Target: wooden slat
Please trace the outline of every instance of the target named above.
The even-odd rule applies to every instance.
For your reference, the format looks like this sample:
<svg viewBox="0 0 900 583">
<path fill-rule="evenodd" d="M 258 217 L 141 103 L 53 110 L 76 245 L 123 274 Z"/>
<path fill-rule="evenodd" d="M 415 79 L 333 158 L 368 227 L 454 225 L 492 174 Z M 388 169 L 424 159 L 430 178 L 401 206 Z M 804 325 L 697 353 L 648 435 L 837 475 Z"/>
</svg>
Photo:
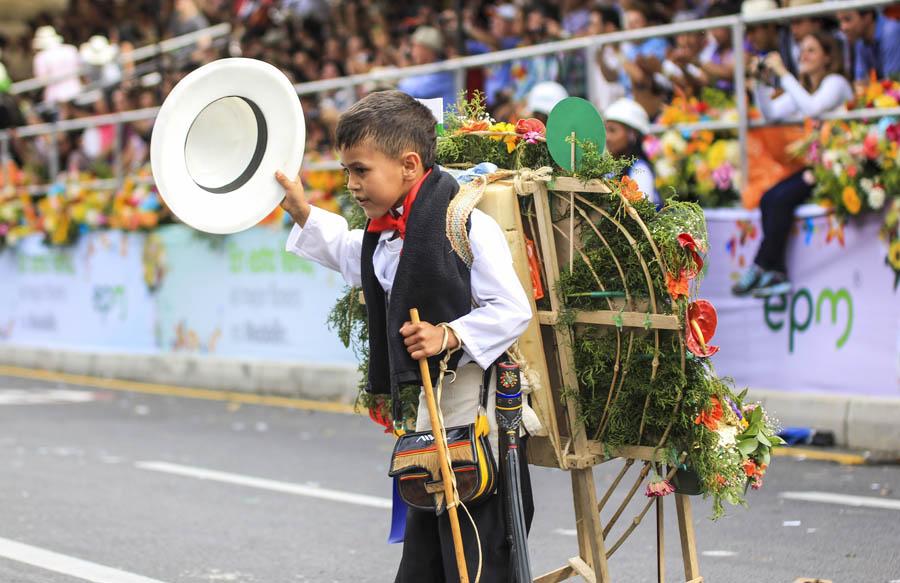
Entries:
<svg viewBox="0 0 900 583">
<path fill-rule="evenodd" d="M 603 457 L 606 460 L 615 458 L 632 459 L 645 461 L 660 462 L 666 461 L 666 455 L 665 451 L 661 449 L 654 451 L 655 448 L 648 446 L 634 446 L 606 447 L 603 442 L 592 440 L 588 442 L 587 452 L 591 455 Z M 607 452 L 610 458 L 606 458 Z"/>
<path fill-rule="evenodd" d="M 664 526 L 664 512 L 663 497 L 657 497 L 655 502 L 656 508 L 657 547 L 657 575 L 658 583 L 665 583 L 665 549 Z"/>
<path fill-rule="evenodd" d="M 681 494 L 676 494 L 675 496 L 681 546 L 685 575 L 685 579 L 689 581 L 702 581 L 697 556 L 694 527 L 693 523 L 691 502 L 688 496 Z"/>
<path fill-rule="evenodd" d="M 589 583 L 596 583 L 596 577 L 594 571 L 579 557 L 574 557 L 569 559 L 569 564 L 574 570 L 576 572 Z"/>
<path fill-rule="evenodd" d="M 616 317 L 621 316 L 622 327 L 641 328 L 647 328 L 647 322 L 649 317 L 649 329 L 681 330 L 681 325 L 677 316 L 661 314 L 648 314 L 640 312 L 622 312 L 611 310 L 599 310 L 595 311 L 577 311 L 575 319 L 575 323 L 584 324 L 614 326 Z M 537 316 L 541 325 L 555 325 L 558 321 L 558 311 L 539 311 Z"/>
<path fill-rule="evenodd" d="M 533 580 L 533 583 L 558 583 L 570 579 L 575 572 L 573 568 L 569 565 L 564 566 L 559 568 L 538 577 Z"/>
<path fill-rule="evenodd" d="M 579 179 L 571 177 L 557 177 L 550 182 L 547 186 L 548 190 L 557 191 L 573 192 L 592 193 L 610 193 L 611 191 L 607 185 L 599 180 L 592 180 L 588 182 L 584 182 Z"/>
</svg>

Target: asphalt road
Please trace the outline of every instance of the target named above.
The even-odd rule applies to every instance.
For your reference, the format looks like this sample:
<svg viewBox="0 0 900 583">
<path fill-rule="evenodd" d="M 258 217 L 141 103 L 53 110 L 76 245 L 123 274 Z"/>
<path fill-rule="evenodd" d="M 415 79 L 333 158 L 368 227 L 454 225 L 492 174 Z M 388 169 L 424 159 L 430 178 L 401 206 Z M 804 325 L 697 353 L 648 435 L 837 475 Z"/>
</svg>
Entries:
<svg viewBox="0 0 900 583">
<path fill-rule="evenodd" d="M 98 389 L 11 377 L 0 379 L 0 583 L 161 583 L 228 582 L 254 583 L 341 582 L 392 582 L 401 548 L 385 544 L 389 520 L 387 462 L 393 441 L 363 416 Z M 763 490 L 750 494 L 750 508 L 733 508 L 725 518 L 712 523 L 708 501 L 693 499 L 701 571 L 707 582 L 792 582 L 801 577 L 817 577 L 837 582 L 900 583 L 900 469 L 896 466 L 850 466 L 782 458 L 775 459 Z M 577 553 L 569 478 L 563 471 L 532 468 L 537 510 L 530 543 L 535 574 L 549 571 Z M 609 562 L 614 582 L 655 582 L 655 531 L 652 513 Z M 667 539 L 669 581 L 682 581 L 673 502 L 665 515 L 672 524 Z M 613 461 L 595 470 L 599 489 L 611 482 L 619 465 Z M 838 494 L 820 502 L 791 498 L 789 492 Z M 637 512 L 635 503 L 622 520 L 626 522 Z"/>
</svg>

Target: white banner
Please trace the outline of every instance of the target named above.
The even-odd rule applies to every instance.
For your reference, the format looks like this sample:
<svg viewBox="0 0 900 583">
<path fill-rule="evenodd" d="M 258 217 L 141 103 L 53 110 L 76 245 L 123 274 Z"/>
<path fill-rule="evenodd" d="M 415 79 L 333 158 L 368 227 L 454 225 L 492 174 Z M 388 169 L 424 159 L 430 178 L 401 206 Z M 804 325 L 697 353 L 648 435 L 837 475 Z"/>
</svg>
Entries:
<svg viewBox="0 0 900 583">
<path fill-rule="evenodd" d="M 885 262 L 886 246 L 877 236 L 881 219 L 874 217 L 841 227 L 818 206 L 801 207 L 788 247 L 788 271 L 795 288 L 791 294 L 765 299 L 734 297 L 729 290 L 741 272 L 752 263 L 762 235 L 758 212 L 727 209 L 707 210 L 710 244 L 709 271 L 701 286 L 701 297 L 711 300 L 718 311 L 718 328 L 712 344 L 722 347 L 714 361 L 718 374 L 733 377 L 738 386 L 787 391 L 821 391 L 843 394 L 900 396 L 900 289 L 895 289 L 895 275 Z"/>
</svg>

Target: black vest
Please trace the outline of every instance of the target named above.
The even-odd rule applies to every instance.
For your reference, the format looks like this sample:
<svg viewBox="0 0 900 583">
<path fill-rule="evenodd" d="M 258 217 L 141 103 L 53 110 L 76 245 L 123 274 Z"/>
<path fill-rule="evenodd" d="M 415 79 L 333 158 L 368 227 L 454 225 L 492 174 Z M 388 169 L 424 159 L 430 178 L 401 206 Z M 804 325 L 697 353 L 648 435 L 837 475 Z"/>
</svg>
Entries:
<svg viewBox="0 0 900 583">
<path fill-rule="evenodd" d="M 374 272 L 373 257 L 381 233 L 367 231 L 363 238 L 361 257 L 361 277 L 368 317 L 369 359 L 367 391 L 377 394 L 392 394 L 399 404 L 398 389 L 401 384 L 421 384 L 418 362 L 410 357 L 399 330 L 409 318 L 409 309 L 418 308 L 421 320 L 433 324 L 452 321 L 470 312 L 472 307 L 471 298 L 470 270 L 453 250 L 446 236 L 446 214 L 449 203 L 459 190 L 456 180 L 435 166 L 422 185 L 408 217 L 405 238 L 388 305 L 387 297 Z M 432 379 L 436 380 L 442 354 L 428 358 Z M 450 369 L 455 369 L 463 352 L 459 350 L 450 361 Z"/>
</svg>

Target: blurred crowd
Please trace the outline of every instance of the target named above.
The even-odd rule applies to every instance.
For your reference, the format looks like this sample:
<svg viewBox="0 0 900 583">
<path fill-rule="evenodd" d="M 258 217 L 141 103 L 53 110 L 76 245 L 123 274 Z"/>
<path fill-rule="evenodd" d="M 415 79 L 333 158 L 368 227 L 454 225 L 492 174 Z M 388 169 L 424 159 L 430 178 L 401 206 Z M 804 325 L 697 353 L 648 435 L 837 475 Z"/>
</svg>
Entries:
<svg viewBox="0 0 900 583">
<path fill-rule="evenodd" d="M 327 79 L 572 38 L 737 13 L 760 14 L 777 7 L 775 0 L 672 0 L 668 1 L 530 0 L 502 3 L 480 0 L 428 1 L 404 3 L 375 0 L 174 0 L 161 2 L 146 0 L 126 1 L 72 0 L 66 13 L 38 16 L 19 38 L 0 37 L 0 130 L 57 119 L 68 119 L 156 106 L 185 74 L 203 64 L 229 55 L 261 59 L 280 67 L 294 83 Z M 525 114 L 545 113 L 561 95 L 589 97 L 602 112 L 623 97 L 638 103 L 651 121 L 675 95 L 698 96 L 708 87 L 733 91 L 734 54 L 730 29 L 726 28 L 603 46 L 590 56 L 584 51 L 549 54 L 466 71 L 465 91 L 482 90 L 494 118 L 511 121 Z M 784 25 L 768 24 L 749 27 L 744 41 L 751 76 L 765 82 L 766 55 L 778 54 L 786 72 L 801 77 L 802 39 L 814 33 L 823 33 L 840 44 L 840 70 L 852 80 L 867 79 L 872 68 L 881 77 L 897 75 L 900 60 L 894 15 L 890 9 L 885 15 L 874 11 L 846 11 L 820 18 L 801 18 Z M 307 121 L 307 152 L 330 152 L 333 127 L 340 113 L 364 94 L 390 85 L 422 98 L 443 97 L 446 104 L 455 101 L 458 90 L 453 72 L 414 76 L 394 83 L 374 83 L 301 97 Z M 111 162 L 117 142 L 113 125 L 66 133 L 59 141 L 61 171 L 101 170 Z M 232 34 L 217 40 L 205 37 L 190 47 L 136 63 L 128 58 L 136 48 L 223 22 L 232 23 Z M 121 137 L 122 159 L 129 168 L 146 162 L 152 120 L 128 124 Z M 45 168 L 50 144 L 40 140 L 14 140 L 13 154 L 21 165 Z M 34 77 L 52 80 L 39 90 L 11 95 L 11 82 Z M 781 0 L 784 7 L 814 4 L 816 0 Z M 767 83 L 778 90 L 777 78 Z"/>
</svg>

